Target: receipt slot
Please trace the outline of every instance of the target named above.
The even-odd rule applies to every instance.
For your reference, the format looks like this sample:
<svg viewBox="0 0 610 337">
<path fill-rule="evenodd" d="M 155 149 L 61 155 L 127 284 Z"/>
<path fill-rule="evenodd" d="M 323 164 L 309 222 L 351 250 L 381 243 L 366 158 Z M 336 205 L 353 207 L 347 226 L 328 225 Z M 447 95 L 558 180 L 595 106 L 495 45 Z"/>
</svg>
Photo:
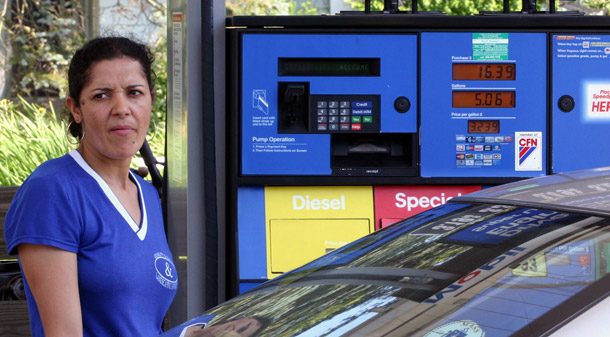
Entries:
<svg viewBox="0 0 610 337">
<path fill-rule="evenodd" d="M 552 124 L 553 128 L 552 143 L 552 172 L 562 172 L 609 165 L 610 149 L 607 145 L 610 141 L 610 81 L 610 35 L 568 34 L 552 34 Z"/>
<path fill-rule="evenodd" d="M 241 94 L 243 98 L 241 108 L 241 133 L 240 174 L 244 176 L 269 175 L 362 176 L 373 175 L 416 176 L 418 155 L 417 74 L 417 39 L 415 34 L 385 34 L 363 35 L 341 34 L 300 34 L 244 33 L 241 38 Z"/>
</svg>

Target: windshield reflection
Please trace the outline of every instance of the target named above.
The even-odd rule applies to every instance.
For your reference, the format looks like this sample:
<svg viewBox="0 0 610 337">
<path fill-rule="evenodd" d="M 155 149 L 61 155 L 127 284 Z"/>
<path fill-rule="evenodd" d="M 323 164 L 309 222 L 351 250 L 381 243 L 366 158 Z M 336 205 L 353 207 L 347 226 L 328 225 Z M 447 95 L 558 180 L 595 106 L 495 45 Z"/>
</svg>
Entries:
<svg viewBox="0 0 610 337">
<path fill-rule="evenodd" d="M 266 317 L 270 323 L 256 334 L 262 336 L 342 336 L 356 330 L 362 334 L 372 333 L 402 336 L 425 336 L 451 329 L 481 330 L 487 336 L 508 336 L 607 273 L 602 252 L 610 252 L 604 220 L 597 218 L 544 210 L 520 208 L 514 206 L 449 203 L 374 233 L 296 270 L 281 276 L 208 312 L 215 316 L 210 326 L 253 315 Z M 397 322 L 389 317 L 402 317 Z"/>
</svg>

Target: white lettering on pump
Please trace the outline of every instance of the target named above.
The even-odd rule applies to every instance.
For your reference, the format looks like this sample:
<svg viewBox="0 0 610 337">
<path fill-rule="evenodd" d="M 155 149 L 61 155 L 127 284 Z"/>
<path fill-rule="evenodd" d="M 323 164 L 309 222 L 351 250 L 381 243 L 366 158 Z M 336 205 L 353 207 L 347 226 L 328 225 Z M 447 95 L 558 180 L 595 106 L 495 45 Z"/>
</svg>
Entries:
<svg viewBox="0 0 610 337">
<path fill-rule="evenodd" d="M 399 208 L 407 208 L 407 211 L 411 211 L 412 209 L 420 207 L 425 208 L 432 207 L 436 207 L 447 202 L 449 200 L 453 197 L 445 197 L 445 194 L 443 193 L 439 196 L 434 196 L 430 197 L 426 196 L 417 197 L 413 196 L 408 196 L 404 193 L 400 192 L 395 195 L 395 199 L 396 201 L 395 206 Z M 458 196 L 461 196 L 462 194 L 458 192 Z"/>
<path fill-rule="evenodd" d="M 343 195 L 338 199 L 320 199 L 312 198 L 308 195 L 305 196 L 295 195 L 293 197 L 293 209 L 296 210 L 346 210 L 345 200 L 345 196 Z"/>
</svg>

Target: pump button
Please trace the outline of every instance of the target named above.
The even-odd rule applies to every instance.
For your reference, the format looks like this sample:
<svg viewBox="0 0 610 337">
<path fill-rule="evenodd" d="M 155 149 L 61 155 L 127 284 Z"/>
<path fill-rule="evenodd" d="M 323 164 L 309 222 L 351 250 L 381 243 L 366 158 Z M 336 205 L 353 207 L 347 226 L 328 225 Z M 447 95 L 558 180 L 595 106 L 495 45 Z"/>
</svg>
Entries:
<svg viewBox="0 0 610 337">
<path fill-rule="evenodd" d="M 370 101 L 353 101 L 352 104 L 352 108 L 371 108 L 373 107 L 373 103 Z"/>
<path fill-rule="evenodd" d="M 380 132 L 380 108 L 381 104 L 379 95 L 310 95 L 310 110 L 313 118 L 310 119 L 310 129 L 312 133 L 375 133 Z"/>
<path fill-rule="evenodd" d="M 408 111 L 409 110 L 411 105 L 409 99 L 403 96 L 401 96 L 396 99 L 394 103 L 394 107 L 396 111 L 400 113 L 404 113 Z"/>
<path fill-rule="evenodd" d="M 569 112 L 573 110 L 575 106 L 575 102 L 573 98 L 572 97 L 568 95 L 564 95 L 559 98 L 558 103 L 559 109 L 564 112 Z"/>
</svg>

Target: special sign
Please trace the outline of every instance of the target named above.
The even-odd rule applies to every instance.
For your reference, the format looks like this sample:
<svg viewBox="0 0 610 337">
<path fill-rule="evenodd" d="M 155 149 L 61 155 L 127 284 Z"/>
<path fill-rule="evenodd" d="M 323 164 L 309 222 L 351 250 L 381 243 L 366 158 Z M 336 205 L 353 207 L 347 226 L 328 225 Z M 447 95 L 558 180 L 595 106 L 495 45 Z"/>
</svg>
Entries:
<svg viewBox="0 0 610 337">
<path fill-rule="evenodd" d="M 593 83 L 586 86 L 586 97 L 587 101 L 586 120 L 610 120 L 610 85 L 607 83 Z"/>
</svg>

